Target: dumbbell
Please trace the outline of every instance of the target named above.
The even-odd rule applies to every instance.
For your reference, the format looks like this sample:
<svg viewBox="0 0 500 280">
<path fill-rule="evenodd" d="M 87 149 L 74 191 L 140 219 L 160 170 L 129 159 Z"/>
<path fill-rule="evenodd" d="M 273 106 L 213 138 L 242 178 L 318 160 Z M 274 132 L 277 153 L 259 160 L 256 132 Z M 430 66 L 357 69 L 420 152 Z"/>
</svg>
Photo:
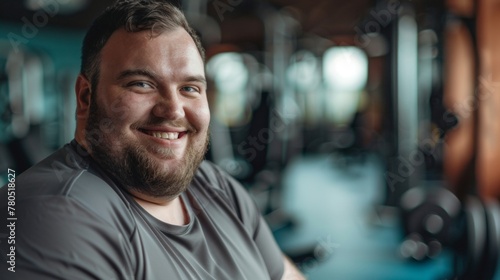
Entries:
<svg viewBox="0 0 500 280">
<path fill-rule="evenodd" d="M 427 188 L 419 187 L 413 187 L 403 194 L 400 201 L 400 205 L 402 212 L 402 221 L 405 237 L 405 239 L 400 246 L 400 254 L 404 258 L 420 261 L 436 257 L 442 250 L 443 246 L 450 246 L 459 238 L 459 230 L 457 227 L 457 220 L 460 216 L 461 210 L 461 202 L 452 192 L 443 187 L 432 187 Z"/>
<path fill-rule="evenodd" d="M 500 205 L 498 201 L 494 200 L 483 201 L 475 196 L 467 196 L 462 203 L 452 192 L 444 188 L 422 188 L 416 187 L 405 192 L 401 198 L 400 204 L 403 215 L 403 225 L 406 236 L 405 240 L 400 247 L 400 252 L 403 257 L 420 261 L 437 256 L 444 245 L 453 252 L 453 275 L 445 279 L 463 280 L 476 279 L 500 279 L 499 264 L 500 236 Z"/>
<path fill-rule="evenodd" d="M 478 198 L 473 196 L 469 196 L 465 200 L 461 224 L 462 234 L 455 246 L 453 246 L 454 256 L 454 275 L 450 279 L 464 280 L 473 279 L 494 279 L 495 276 L 500 277 L 498 270 L 498 266 L 500 245 L 500 207 L 498 201 L 491 200 L 484 202 Z"/>
</svg>

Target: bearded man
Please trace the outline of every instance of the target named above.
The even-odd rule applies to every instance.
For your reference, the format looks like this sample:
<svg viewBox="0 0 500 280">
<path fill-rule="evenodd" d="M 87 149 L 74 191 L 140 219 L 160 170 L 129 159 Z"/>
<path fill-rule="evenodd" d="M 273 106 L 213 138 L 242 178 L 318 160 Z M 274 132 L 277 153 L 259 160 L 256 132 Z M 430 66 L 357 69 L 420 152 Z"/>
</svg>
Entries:
<svg viewBox="0 0 500 280">
<path fill-rule="evenodd" d="M 1 273 L 9 279 L 222 279 L 303 279 L 301 274 L 282 253 L 252 200 L 239 183 L 204 158 L 207 149 L 210 115 L 207 99 L 203 49 L 198 38 L 179 9 L 161 0 L 120 0 L 109 7 L 96 19 L 83 40 L 81 71 L 75 86 L 77 105 L 76 115 L 77 123 L 74 140 L 16 178 L 16 201 L 15 244 L 10 245 L 7 238 L 1 240 L 2 256 L 9 254 L 14 245 L 15 257 L 15 273 L 3 266 Z M 9 187 L 0 188 L 0 201 L 7 201 Z M 10 228 L 1 227 L 0 237 L 9 236 Z M 0 205 L 0 215 L 7 215 L 7 203 Z"/>
</svg>

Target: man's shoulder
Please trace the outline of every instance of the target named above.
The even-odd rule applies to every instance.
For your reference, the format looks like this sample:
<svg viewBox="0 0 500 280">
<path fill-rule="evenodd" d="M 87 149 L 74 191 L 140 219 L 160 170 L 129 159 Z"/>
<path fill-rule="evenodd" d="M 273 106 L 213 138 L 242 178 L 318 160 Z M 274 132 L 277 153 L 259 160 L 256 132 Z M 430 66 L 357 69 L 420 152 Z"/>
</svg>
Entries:
<svg viewBox="0 0 500 280">
<path fill-rule="evenodd" d="M 213 163 L 207 160 L 203 160 L 199 166 L 199 167 L 195 175 L 195 178 L 210 181 L 214 181 L 218 180 L 218 176 L 220 176 L 220 168 L 218 167 Z"/>
<path fill-rule="evenodd" d="M 67 195 L 72 189 L 73 184 L 78 181 L 81 175 L 86 172 L 89 165 L 88 159 L 84 156 L 78 154 L 71 144 L 67 144 L 27 170 L 16 177 L 16 192 L 20 198 L 33 196 L 62 195 Z"/>
<path fill-rule="evenodd" d="M 15 244 L 17 272 L 26 275 L 38 274 L 45 268 L 44 275 L 59 276 L 69 279 L 68 275 L 88 270 L 90 265 L 100 264 L 91 272 L 103 279 L 119 278 L 108 276 L 119 272 L 123 275 L 130 275 L 132 245 L 127 241 L 132 239 L 136 231 L 136 224 L 126 203 L 102 175 L 93 171 L 93 165 L 88 157 L 78 153 L 77 147 L 68 144 L 16 177 L 15 186 L 5 186 L 0 188 L 0 201 L 11 201 L 0 205 L 0 219 L 5 220 L 11 218 L 15 227 Z M 0 228 L 0 252 L 4 255 L 12 250 L 7 245 L 10 228 Z M 123 264 L 124 270 L 115 270 L 114 263 Z M 118 277 L 123 280 L 131 278 Z"/>
<path fill-rule="evenodd" d="M 218 197 L 227 203 L 238 212 L 242 205 L 248 205 L 253 203 L 253 202 L 243 185 L 236 179 L 212 162 L 206 160 L 201 163 L 194 180 L 191 186 L 191 190 L 204 196 L 211 202 L 213 203 L 215 197 Z"/>
<path fill-rule="evenodd" d="M 200 165 L 195 175 L 194 179 L 195 185 L 201 186 L 205 189 L 209 189 L 213 191 L 222 192 L 227 193 L 230 189 L 234 187 L 233 181 L 234 179 L 228 174 L 214 163 L 204 159 Z"/>
<path fill-rule="evenodd" d="M 71 144 L 67 144 L 40 162 L 16 177 L 15 192 L 16 204 L 31 208 L 40 207 L 39 211 L 46 212 L 42 206 L 45 202 L 56 201 L 62 210 L 73 211 L 85 211 L 99 219 L 106 220 L 109 224 L 116 220 L 116 214 L 125 217 L 129 216 L 130 207 L 123 194 L 115 190 L 106 179 L 90 170 L 90 158 L 82 151 L 78 151 L 78 147 Z M 0 190 L 0 200 L 7 196 L 9 189 L 3 186 Z M 129 217 L 129 224 L 133 223 Z"/>
</svg>

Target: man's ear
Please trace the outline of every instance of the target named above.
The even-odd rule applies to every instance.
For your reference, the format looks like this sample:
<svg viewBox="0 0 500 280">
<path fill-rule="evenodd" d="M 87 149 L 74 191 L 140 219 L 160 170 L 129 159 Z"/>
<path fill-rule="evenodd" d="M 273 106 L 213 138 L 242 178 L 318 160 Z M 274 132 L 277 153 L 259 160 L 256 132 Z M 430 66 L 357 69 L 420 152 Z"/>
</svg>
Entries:
<svg viewBox="0 0 500 280">
<path fill-rule="evenodd" d="M 76 116 L 77 119 L 84 119 L 88 118 L 88 116 L 91 100 L 91 84 L 89 80 L 81 74 L 77 78 L 75 86 L 76 99 L 77 103 Z"/>
</svg>

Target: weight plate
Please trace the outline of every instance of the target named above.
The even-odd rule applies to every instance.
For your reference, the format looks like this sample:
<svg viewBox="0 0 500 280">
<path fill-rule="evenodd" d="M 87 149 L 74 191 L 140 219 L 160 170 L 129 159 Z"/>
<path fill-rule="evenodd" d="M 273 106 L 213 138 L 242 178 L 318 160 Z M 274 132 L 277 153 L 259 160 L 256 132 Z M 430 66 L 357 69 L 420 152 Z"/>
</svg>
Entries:
<svg viewBox="0 0 500 280">
<path fill-rule="evenodd" d="M 487 242 L 487 228 L 485 210 L 482 202 L 476 197 L 470 196 L 466 198 L 464 210 L 466 221 L 465 223 L 466 227 L 466 239 L 465 237 L 466 245 L 465 254 L 459 257 L 464 258 L 464 262 L 458 261 L 465 266 L 460 268 L 459 277 L 456 279 L 480 279 L 481 267 L 483 256 Z"/>
<path fill-rule="evenodd" d="M 488 242 L 487 247 L 484 258 L 484 265 L 483 269 L 484 273 L 484 279 L 494 279 L 496 273 L 498 278 L 500 276 L 500 272 L 497 272 L 498 268 L 498 264 L 500 245 L 500 206 L 498 202 L 493 200 L 485 202 L 485 207 L 487 220 L 488 230 Z"/>
</svg>

